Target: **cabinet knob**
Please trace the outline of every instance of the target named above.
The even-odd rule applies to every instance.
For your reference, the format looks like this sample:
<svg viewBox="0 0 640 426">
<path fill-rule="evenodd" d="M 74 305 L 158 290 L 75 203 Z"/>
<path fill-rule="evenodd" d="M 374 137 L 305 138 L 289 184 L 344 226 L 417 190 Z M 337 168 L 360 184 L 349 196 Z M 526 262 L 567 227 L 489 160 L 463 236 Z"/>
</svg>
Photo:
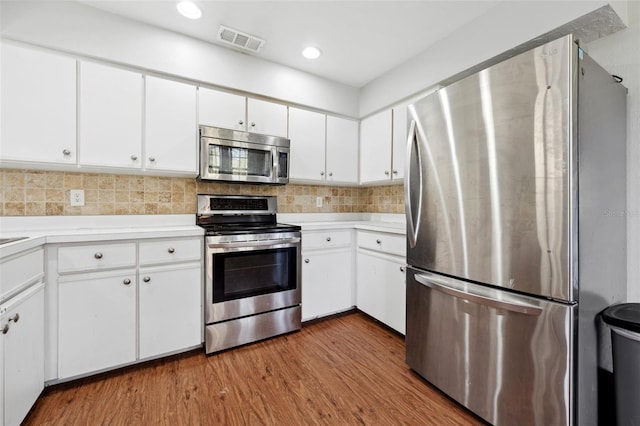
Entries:
<svg viewBox="0 0 640 426">
<path fill-rule="evenodd" d="M 310 259 L 307 258 L 303 261 L 308 264 L 309 262 L 310 264 Z"/>
<path fill-rule="evenodd" d="M 171 248 L 168 248 L 168 253 L 172 254 L 175 253 L 175 249 L 173 247 L 169 247 Z"/>
<path fill-rule="evenodd" d="M 323 172 L 322 170 L 320 173 L 321 176 L 324 176 L 325 174 L 324 170 Z"/>
<path fill-rule="evenodd" d="M 398 269 L 400 269 L 400 272 L 404 272 L 405 270 L 406 269 L 402 266 Z"/>
<path fill-rule="evenodd" d="M 381 244 L 381 240 L 379 239 L 377 239 L 376 242 L 377 244 Z"/>
<path fill-rule="evenodd" d="M 331 240 L 331 237 L 327 237 L 326 240 L 328 242 L 332 241 Z"/>
<path fill-rule="evenodd" d="M 7 321 L 17 323 L 19 321 L 20 317 L 19 313 L 16 313 L 13 317 L 9 318 L 9 320 Z"/>
<path fill-rule="evenodd" d="M 94 254 L 94 258 L 99 260 L 103 258 L 103 254 L 101 252 L 97 252 Z"/>
<path fill-rule="evenodd" d="M 244 121 L 243 120 L 239 120 L 238 124 L 240 125 L 244 125 Z"/>
<path fill-rule="evenodd" d="M 130 157 L 132 161 L 137 161 L 138 158 L 137 155 L 131 155 Z"/>
<path fill-rule="evenodd" d="M 154 163 L 156 161 L 154 157 L 149 157 L 149 161 L 152 163 Z"/>
<path fill-rule="evenodd" d="M 390 174 L 391 173 L 387 170 L 384 171 L 386 172 L 384 172 L 386 176 L 389 176 Z"/>
<path fill-rule="evenodd" d="M 149 276 L 145 276 L 144 278 L 143 276 L 143 281 L 146 282 L 150 282 L 151 278 Z"/>
<path fill-rule="evenodd" d="M 251 127 L 255 127 L 256 126 L 255 122 L 251 122 Z"/>
<path fill-rule="evenodd" d="M 398 174 L 398 171 L 397 170 L 393 170 L 392 173 L 396 175 Z"/>
<path fill-rule="evenodd" d="M 123 282 L 124 285 L 129 285 L 131 284 L 131 280 L 127 278 L 128 279 L 124 279 Z"/>
<path fill-rule="evenodd" d="M 6 325 L 3 325 L 1 329 L 0 329 L 3 335 L 8 333 L 9 329 L 9 325 L 8 324 L 4 324 Z"/>
<path fill-rule="evenodd" d="M 329 172 L 329 175 L 330 177 L 334 175 L 333 174 L 332 172 Z"/>
<path fill-rule="evenodd" d="M 62 151 L 63 155 L 68 156 L 71 154 L 71 151 L 67 149 L 65 149 Z"/>
</svg>

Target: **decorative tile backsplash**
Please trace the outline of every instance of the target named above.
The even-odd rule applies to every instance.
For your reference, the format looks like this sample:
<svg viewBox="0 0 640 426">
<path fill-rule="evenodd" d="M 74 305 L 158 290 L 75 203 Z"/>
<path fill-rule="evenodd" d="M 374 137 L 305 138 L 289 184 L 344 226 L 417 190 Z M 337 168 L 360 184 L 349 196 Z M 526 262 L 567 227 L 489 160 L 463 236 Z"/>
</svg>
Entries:
<svg viewBox="0 0 640 426">
<path fill-rule="evenodd" d="M 0 174 L 0 216 L 90 215 L 167 214 L 196 214 L 196 194 L 201 193 L 230 194 L 273 195 L 278 197 L 278 211 L 283 213 L 340 212 L 400 213 L 404 211 L 403 185 L 367 187 L 339 187 L 291 184 L 280 186 L 200 182 L 192 178 L 183 178 L 48 171 L 1 169 Z M 85 197 L 85 206 L 70 206 L 70 189 L 83 189 Z M 323 207 L 316 207 L 317 197 L 322 197 Z"/>
</svg>

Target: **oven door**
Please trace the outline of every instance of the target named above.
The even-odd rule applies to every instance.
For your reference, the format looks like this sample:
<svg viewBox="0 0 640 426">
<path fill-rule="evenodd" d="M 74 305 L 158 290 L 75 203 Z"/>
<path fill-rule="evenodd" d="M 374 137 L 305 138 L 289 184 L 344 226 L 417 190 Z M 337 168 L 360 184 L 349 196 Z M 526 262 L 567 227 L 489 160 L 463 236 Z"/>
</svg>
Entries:
<svg viewBox="0 0 640 426">
<path fill-rule="evenodd" d="M 274 183 L 274 165 L 276 161 L 274 157 L 274 150 L 272 146 L 244 142 L 202 137 L 201 142 L 201 159 L 200 178 L 206 180 L 219 180 L 262 183 Z"/>
<path fill-rule="evenodd" d="M 298 234 L 295 238 L 246 241 L 220 242 L 220 237 L 207 237 L 205 268 L 206 272 L 205 311 L 205 323 L 209 324 L 297 305 L 301 302 L 300 282 L 301 272 L 300 238 L 298 232 L 290 234 Z"/>
</svg>

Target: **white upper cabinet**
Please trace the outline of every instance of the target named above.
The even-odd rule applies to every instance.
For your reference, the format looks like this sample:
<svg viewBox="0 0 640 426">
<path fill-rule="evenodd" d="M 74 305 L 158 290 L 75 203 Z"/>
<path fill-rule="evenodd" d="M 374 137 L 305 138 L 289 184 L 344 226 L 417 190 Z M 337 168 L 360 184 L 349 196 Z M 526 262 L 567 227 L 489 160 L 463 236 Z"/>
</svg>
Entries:
<svg viewBox="0 0 640 426">
<path fill-rule="evenodd" d="M 325 174 L 325 115 L 323 114 L 296 108 L 289 108 L 289 139 L 291 140 L 290 153 L 291 157 L 290 168 L 290 178 L 304 180 L 323 181 Z"/>
<path fill-rule="evenodd" d="M 390 109 L 376 114 L 362 120 L 360 126 L 360 183 L 387 181 L 391 179 L 391 151 L 392 129 L 392 113 Z"/>
<path fill-rule="evenodd" d="M 12 161 L 75 164 L 76 158 L 76 61 L 70 58 L 35 50 L 2 43 L 1 50 L 1 116 L 0 159 Z"/>
<path fill-rule="evenodd" d="M 148 76 L 145 80 L 145 156 L 143 162 L 145 170 L 159 170 L 197 175 L 198 138 L 197 133 L 197 99 L 195 86 Z"/>
<path fill-rule="evenodd" d="M 246 131 L 246 98 L 242 96 L 200 87 L 198 95 L 198 124 L 229 129 Z"/>
<path fill-rule="evenodd" d="M 106 167 L 141 168 L 143 80 L 141 74 L 87 62 L 82 62 L 80 76 L 80 151 L 79 164 L 84 165 Z"/>
<path fill-rule="evenodd" d="M 403 179 L 406 159 L 406 150 L 408 130 L 407 119 L 407 105 L 405 104 L 393 108 L 393 118 L 392 159 L 392 179 Z"/>
<path fill-rule="evenodd" d="M 266 101 L 248 98 L 247 102 L 247 131 L 252 132 L 276 136 L 287 137 L 287 106 Z"/>
<path fill-rule="evenodd" d="M 358 183 L 358 122 L 333 116 L 327 116 L 326 127 L 326 181 L 334 183 Z"/>
</svg>

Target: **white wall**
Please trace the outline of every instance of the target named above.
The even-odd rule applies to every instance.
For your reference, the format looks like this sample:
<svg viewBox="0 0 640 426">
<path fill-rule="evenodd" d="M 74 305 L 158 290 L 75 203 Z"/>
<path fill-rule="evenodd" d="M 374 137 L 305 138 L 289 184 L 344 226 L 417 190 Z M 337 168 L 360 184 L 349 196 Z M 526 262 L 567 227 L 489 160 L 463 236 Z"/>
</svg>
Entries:
<svg viewBox="0 0 640 426">
<path fill-rule="evenodd" d="M 627 109 L 627 213 L 627 247 L 628 251 L 627 264 L 628 301 L 640 302 L 640 2 L 631 0 L 628 4 L 628 28 L 617 33 L 593 42 L 584 47 L 586 52 L 608 71 L 624 78 L 623 84 L 628 88 Z"/>
<path fill-rule="evenodd" d="M 524 0 L 502 2 L 463 28 L 433 45 L 420 54 L 361 88 L 360 101 L 360 117 L 366 116 L 411 95 L 425 90 L 445 79 L 542 35 L 603 6 L 608 4 L 604 1 L 539 1 Z"/>
<path fill-rule="evenodd" d="M 239 90 L 353 117 L 358 117 L 358 89 L 208 43 L 130 20 L 77 3 L 68 1 L 4 1 L 0 3 L 0 29 L 3 37 L 82 55 L 168 74 L 232 89 Z"/>
</svg>

